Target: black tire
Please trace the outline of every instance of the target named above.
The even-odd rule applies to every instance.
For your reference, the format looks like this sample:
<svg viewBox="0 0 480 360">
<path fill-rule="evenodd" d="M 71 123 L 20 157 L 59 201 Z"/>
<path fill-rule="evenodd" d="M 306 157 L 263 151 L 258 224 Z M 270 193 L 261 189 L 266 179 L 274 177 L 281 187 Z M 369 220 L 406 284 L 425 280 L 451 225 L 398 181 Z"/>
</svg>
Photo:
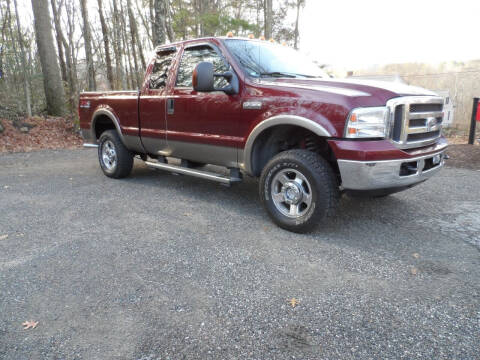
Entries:
<svg viewBox="0 0 480 360">
<path fill-rule="evenodd" d="M 116 179 L 127 177 L 131 172 L 133 165 L 133 154 L 125 147 L 118 134 L 115 130 L 108 130 L 103 132 L 99 140 L 98 155 L 100 166 L 105 175 L 112 178 L 118 178 Z M 115 162 L 108 162 L 108 159 L 104 161 L 104 150 L 107 146 L 114 149 L 114 154 Z"/>
<path fill-rule="evenodd" d="M 339 188 L 335 175 L 330 165 L 319 155 L 307 150 L 288 150 L 278 154 L 269 161 L 262 171 L 259 187 L 260 198 L 271 219 L 279 226 L 287 230 L 300 233 L 308 232 L 328 218 L 335 215 L 340 195 Z M 278 196 L 284 195 L 290 190 L 294 190 L 293 195 L 298 194 L 297 190 L 302 191 L 301 199 L 293 198 L 300 203 L 296 206 L 298 212 L 292 216 L 290 212 L 292 205 L 278 200 Z M 281 184 L 280 178 L 286 179 L 281 175 L 287 175 L 287 180 L 293 176 L 294 180 L 290 180 Z M 310 199 L 308 203 L 301 201 L 306 198 Z M 281 193 L 277 192 L 280 185 Z M 288 186 L 299 187 L 294 189 Z M 277 200 L 273 200 L 274 195 Z"/>
</svg>

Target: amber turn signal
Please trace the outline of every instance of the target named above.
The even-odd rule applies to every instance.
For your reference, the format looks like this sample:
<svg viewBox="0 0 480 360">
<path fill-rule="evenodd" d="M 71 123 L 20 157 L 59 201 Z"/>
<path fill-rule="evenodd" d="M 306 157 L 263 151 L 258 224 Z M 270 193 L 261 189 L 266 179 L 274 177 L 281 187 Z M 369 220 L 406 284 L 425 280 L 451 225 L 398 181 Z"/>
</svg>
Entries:
<svg viewBox="0 0 480 360">
<path fill-rule="evenodd" d="M 197 86 L 198 80 L 198 76 L 197 69 L 195 68 L 192 75 L 192 83 L 194 90 Z"/>
</svg>

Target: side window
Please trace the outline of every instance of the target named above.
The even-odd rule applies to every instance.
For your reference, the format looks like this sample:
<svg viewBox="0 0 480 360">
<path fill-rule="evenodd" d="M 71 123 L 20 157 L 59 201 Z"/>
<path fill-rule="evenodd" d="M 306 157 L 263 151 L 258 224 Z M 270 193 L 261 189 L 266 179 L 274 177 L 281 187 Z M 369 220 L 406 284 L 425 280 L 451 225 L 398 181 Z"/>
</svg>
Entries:
<svg viewBox="0 0 480 360">
<path fill-rule="evenodd" d="M 222 73 L 229 70 L 229 68 L 222 57 L 211 47 L 207 45 L 202 45 L 200 46 L 192 47 L 185 49 L 179 66 L 176 84 L 177 87 L 192 87 L 192 79 L 193 71 L 197 64 L 204 61 L 213 63 L 215 73 Z M 228 85 L 228 81 L 221 77 L 215 77 L 214 87 L 221 88 Z"/>
<path fill-rule="evenodd" d="M 158 53 L 157 54 L 155 61 L 149 80 L 149 89 L 164 89 L 166 85 L 167 80 L 170 67 L 175 56 L 176 51 L 167 51 Z"/>
</svg>

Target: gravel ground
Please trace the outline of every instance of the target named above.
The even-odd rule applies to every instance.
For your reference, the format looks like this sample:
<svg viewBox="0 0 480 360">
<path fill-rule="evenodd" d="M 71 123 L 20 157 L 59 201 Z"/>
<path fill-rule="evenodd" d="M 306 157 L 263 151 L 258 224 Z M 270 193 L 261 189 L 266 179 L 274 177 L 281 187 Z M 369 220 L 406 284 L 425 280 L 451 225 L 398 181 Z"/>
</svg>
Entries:
<svg viewBox="0 0 480 360">
<path fill-rule="evenodd" d="M 413 189 L 384 199 L 356 199 L 342 197 L 338 218 L 314 233 L 300 236 L 274 227 L 259 204 L 256 181 L 250 179 L 230 189 L 202 180 L 150 170 L 137 161 L 132 177 L 124 180 L 110 180 L 101 173 L 94 150 L 45 151 L 0 156 L 0 359 L 457 359 L 479 359 L 480 349 L 480 170 L 447 168 L 438 176 Z M 39 321 L 36 329 L 22 330 L 22 323 L 27 320 Z M 294 308 L 287 302 L 294 297 L 300 302 Z"/>
</svg>

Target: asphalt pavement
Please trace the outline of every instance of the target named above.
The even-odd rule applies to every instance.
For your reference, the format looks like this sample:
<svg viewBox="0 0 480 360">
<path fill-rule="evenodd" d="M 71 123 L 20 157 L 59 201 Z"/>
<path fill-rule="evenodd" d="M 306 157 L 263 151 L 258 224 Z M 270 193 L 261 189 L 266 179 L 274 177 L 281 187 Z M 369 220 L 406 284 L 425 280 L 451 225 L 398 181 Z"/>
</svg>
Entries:
<svg viewBox="0 0 480 360">
<path fill-rule="evenodd" d="M 94 149 L 0 154 L 0 359 L 9 359 L 445 359 L 480 359 L 480 170 L 446 168 L 439 175 L 413 189 L 381 199 L 342 198 L 337 217 L 313 233 L 302 236 L 279 229 L 270 220 L 259 203 L 256 180 L 249 178 L 230 189 L 209 181 L 151 170 L 137 160 L 131 177 L 121 180 L 108 179 L 100 170 Z M 24 330 L 21 323 L 28 321 L 39 322 L 35 328 Z"/>
</svg>

